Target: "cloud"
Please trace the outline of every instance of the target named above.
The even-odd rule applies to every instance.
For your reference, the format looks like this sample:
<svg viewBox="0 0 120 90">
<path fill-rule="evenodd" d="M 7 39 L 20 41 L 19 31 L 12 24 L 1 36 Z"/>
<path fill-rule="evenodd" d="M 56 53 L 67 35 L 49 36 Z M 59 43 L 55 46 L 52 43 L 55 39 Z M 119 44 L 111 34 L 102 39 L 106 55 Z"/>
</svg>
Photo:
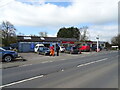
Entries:
<svg viewBox="0 0 120 90">
<path fill-rule="evenodd" d="M 117 6 L 118 0 L 91 0 L 93 1 L 85 0 L 74 0 L 70 6 L 66 7 L 62 7 L 55 5 L 54 5 L 50 3 L 46 4 L 42 4 L 38 6 L 32 5 L 27 4 L 23 3 L 13 0 L 12 2 L 1 8 L 0 7 L 0 12 L 2 12 L 0 16 L 1 20 L 0 18 L 1 21 L 6 20 L 7 20 L 16 25 L 27 26 L 35 26 L 44 27 L 53 26 L 53 27 L 57 26 L 70 25 L 74 25 L 84 23 L 92 23 L 101 24 L 111 22 L 116 22 L 117 20 Z"/>
<path fill-rule="evenodd" d="M 118 0 L 64 0 L 65 2 L 67 1 L 72 3 L 70 5 L 66 7 L 62 6 L 58 6 L 54 4 L 50 3 L 45 4 L 46 1 L 53 2 L 56 0 L 42 0 L 43 1 L 39 2 L 39 5 L 33 4 L 34 5 L 24 3 L 14 0 L 3 0 L 1 1 L 0 2 L 0 12 L 2 12 L 0 15 L 0 22 L 5 21 L 9 21 L 13 24 L 19 26 L 36 27 L 43 28 L 47 28 L 48 31 L 50 27 L 51 32 L 53 27 L 54 28 L 55 28 L 67 26 L 78 26 L 85 23 L 91 24 L 91 26 L 89 26 L 90 39 L 95 40 L 96 35 L 99 34 L 100 36 L 100 40 L 109 41 L 110 41 L 111 38 L 117 34 L 117 31 L 118 29 L 116 24 L 114 25 L 107 25 L 107 23 L 113 23 L 117 23 L 118 19 Z M 56 34 L 50 34 L 47 36 L 56 36 Z M 57 2 L 61 2 L 61 0 L 57 0 Z M 28 0 L 32 2 L 34 0 Z M 58 30 L 57 28 L 56 31 Z"/>
<path fill-rule="evenodd" d="M 89 27 L 89 30 L 88 30 L 90 37 L 91 40 L 96 40 L 96 36 L 99 35 L 101 41 L 106 41 L 110 42 L 112 37 L 116 36 L 118 33 L 118 26 L 116 25 L 96 25 Z"/>
</svg>

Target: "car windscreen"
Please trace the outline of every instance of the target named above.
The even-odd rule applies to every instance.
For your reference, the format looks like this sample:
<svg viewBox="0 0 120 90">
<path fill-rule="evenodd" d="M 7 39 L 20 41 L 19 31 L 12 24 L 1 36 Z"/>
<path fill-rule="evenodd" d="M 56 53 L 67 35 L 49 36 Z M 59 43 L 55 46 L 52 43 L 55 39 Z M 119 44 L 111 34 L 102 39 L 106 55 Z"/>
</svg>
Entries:
<svg viewBox="0 0 120 90">
<path fill-rule="evenodd" d="M 70 47 L 65 48 L 68 50 L 69 50 L 72 48 Z"/>
<path fill-rule="evenodd" d="M 43 47 L 39 47 L 39 50 L 42 51 L 43 51 Z"/>
<path fill-rule="evenodd" d="M 44 50 L 50 50 L 48 48 L 44 48 Z"/>
<path fill-rule="evenodd" d="M 77 49 L 77 47 L 73 47 L 73 49 Z"/>
</svg>

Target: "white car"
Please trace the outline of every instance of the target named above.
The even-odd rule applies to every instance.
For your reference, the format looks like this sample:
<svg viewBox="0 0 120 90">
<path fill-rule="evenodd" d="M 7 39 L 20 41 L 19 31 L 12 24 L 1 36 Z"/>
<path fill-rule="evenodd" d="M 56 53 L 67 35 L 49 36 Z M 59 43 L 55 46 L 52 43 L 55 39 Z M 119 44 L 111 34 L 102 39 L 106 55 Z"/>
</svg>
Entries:
<svg viewBox="0 0 120 90">
<path fill-rule="evenodd" d="M 64 52 L 65 51 L 65 47 L 64 46 L 60 46 L 60 52 Z"/>
<path fill-rule="evenodd" d="M 37 44 L 34 49 L 34 53 L 35 51 L 37 54 L 39 47 L 44 47 L 44 44 Z"/>
</svg>

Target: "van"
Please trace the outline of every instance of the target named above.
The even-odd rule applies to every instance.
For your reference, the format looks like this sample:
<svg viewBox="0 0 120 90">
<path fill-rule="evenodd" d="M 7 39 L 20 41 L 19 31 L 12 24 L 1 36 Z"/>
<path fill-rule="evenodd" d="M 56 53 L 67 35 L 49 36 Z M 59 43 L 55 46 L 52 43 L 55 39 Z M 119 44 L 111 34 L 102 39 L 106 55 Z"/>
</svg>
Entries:
<svg viewBox="0 0 120 90">
<path fill-rule="evenodd" d="M 44 47 L 44 44 L 37 44 L 34 49 L 34 53 L 35 51 L 37 54 L 39 47 Z"/>
</svg>

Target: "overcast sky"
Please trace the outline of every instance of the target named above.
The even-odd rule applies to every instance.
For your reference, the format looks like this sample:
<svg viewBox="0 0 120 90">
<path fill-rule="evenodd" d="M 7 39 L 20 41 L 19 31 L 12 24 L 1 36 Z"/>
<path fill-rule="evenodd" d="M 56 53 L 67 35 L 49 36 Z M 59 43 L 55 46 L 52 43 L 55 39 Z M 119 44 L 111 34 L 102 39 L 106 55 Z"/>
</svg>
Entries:
<svg viewBox="0 0 120 90">
<path fill-rule="evenodd" d="M 120 0 L 1 0 L 0 3 L 0 22 L 4 21 L 8 21 L 12 23 L 16 28 L 18 33 L 20 32 L 25 34 L 26 35 L 34 34 L 38 35 L 38 32 L 44 31 L 48 32 L 48 35 L 51 36 L 56 36 L 56 34 L 61 27 L 70 27 L 72 26 L 80 28 L 87 25 L 89 27 L 88 29 L 90 40 L 96 40 L 96 36 L 99 35 L 101 41 L 110 41 L 113 36 L 117 35 L 118 31 L 118 1 Z"/>
</svg>

